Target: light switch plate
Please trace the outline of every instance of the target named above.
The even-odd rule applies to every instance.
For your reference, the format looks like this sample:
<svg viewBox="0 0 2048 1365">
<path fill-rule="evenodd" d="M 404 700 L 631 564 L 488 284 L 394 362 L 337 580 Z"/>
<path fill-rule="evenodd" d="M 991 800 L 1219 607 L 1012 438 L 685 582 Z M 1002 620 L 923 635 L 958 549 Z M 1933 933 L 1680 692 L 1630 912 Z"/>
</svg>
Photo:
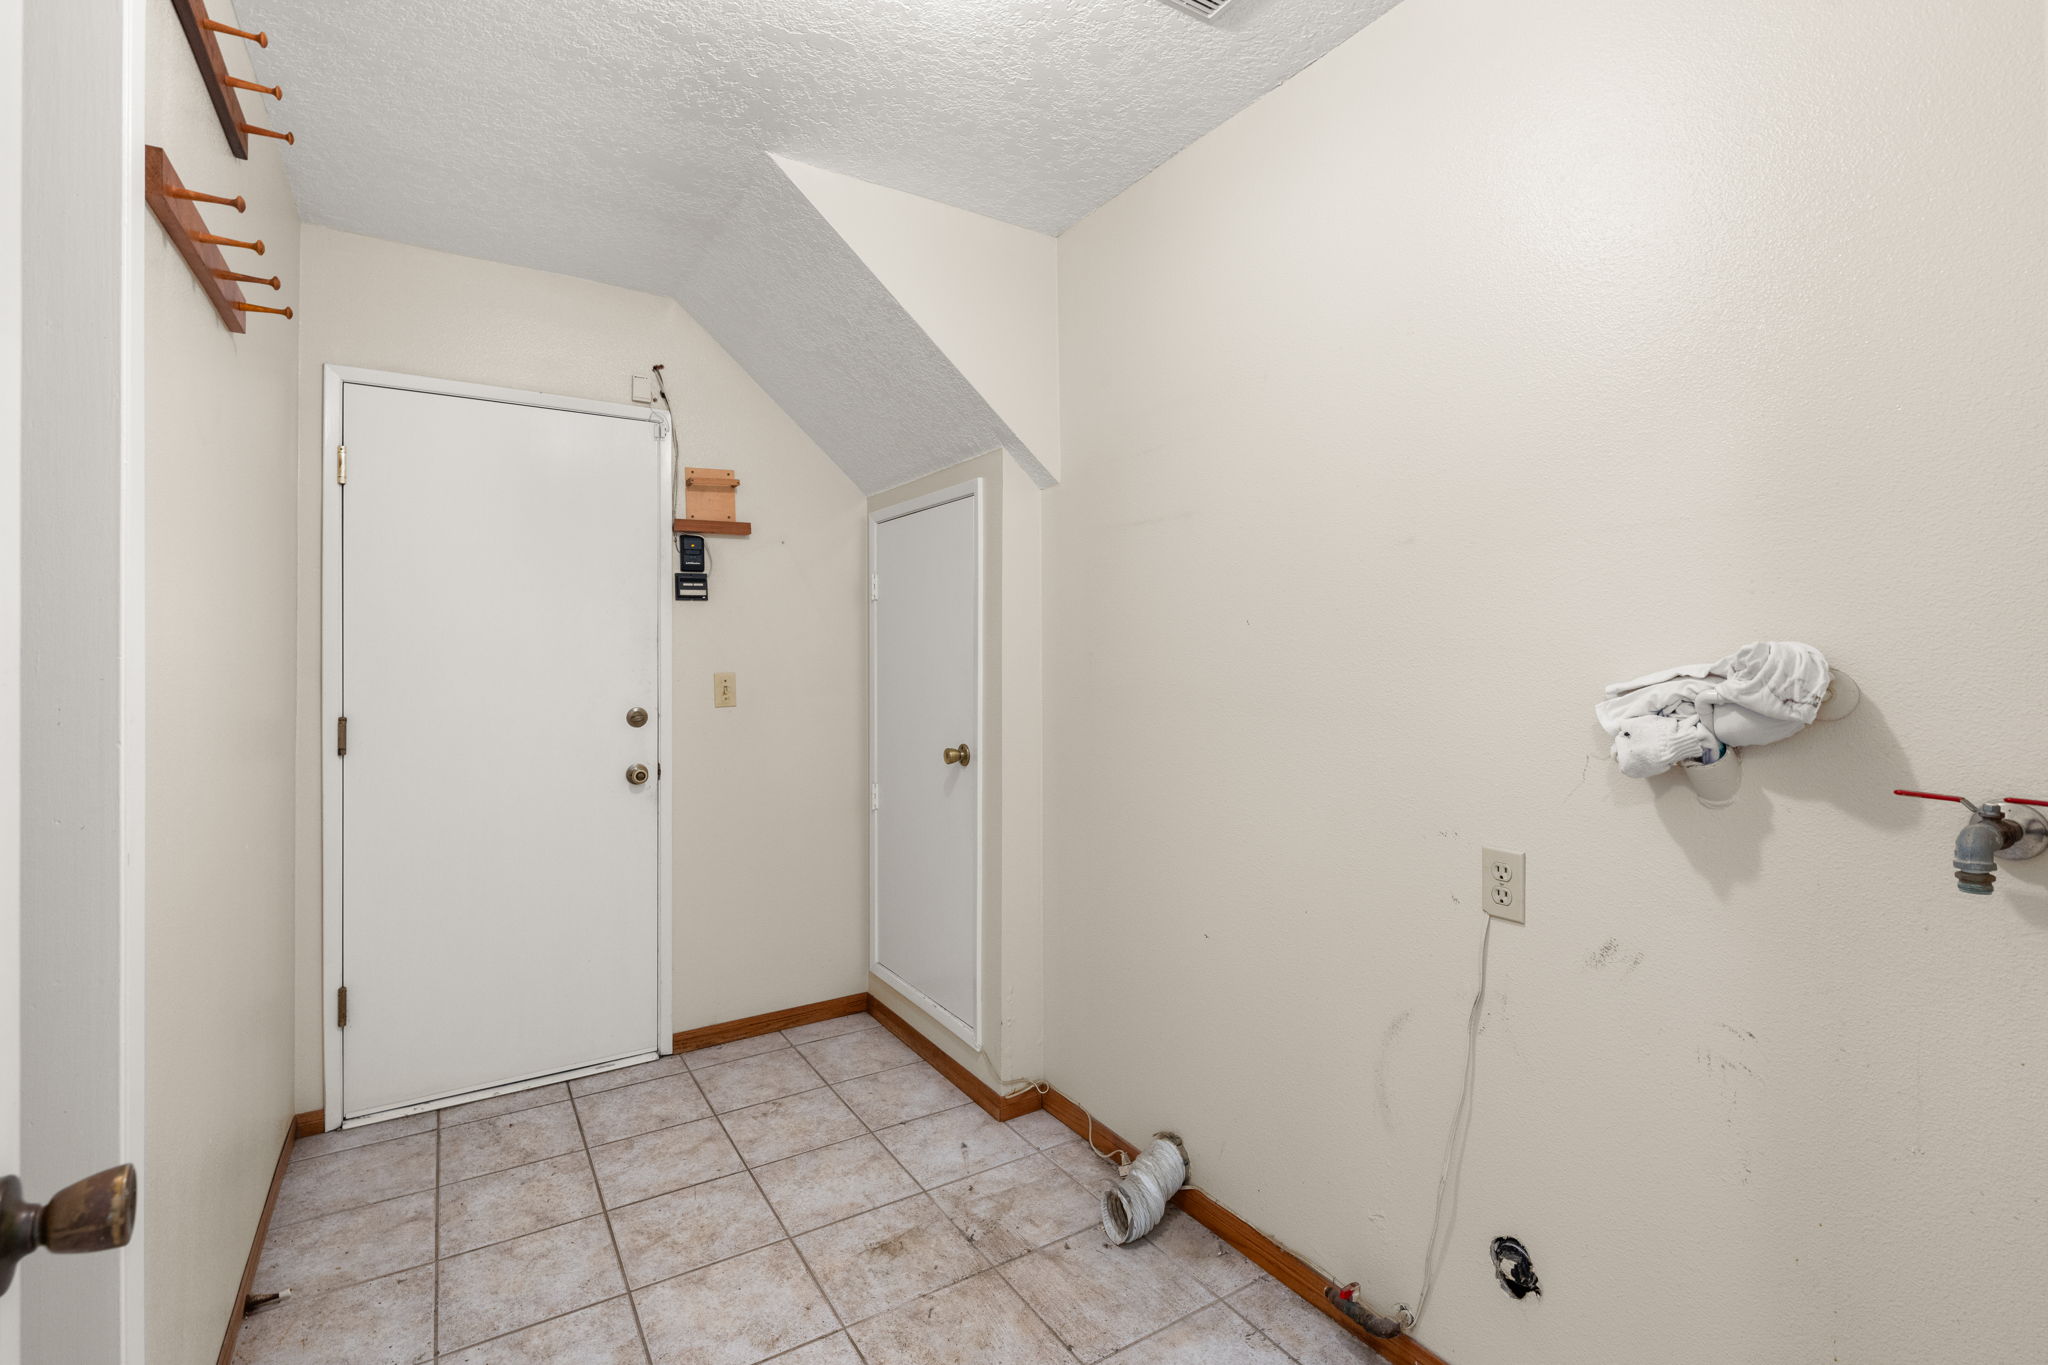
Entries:
<svg viewBox="0 0 2048 1365">
<path fill-rule="evenodd" d="M 1526 923 L 1526 871 L 1524 854 L 1487 848 L 1481 851 L 1481 906 L 1489 915 L 1516 923 Z"/>
<path fill-rule="evenodd" d="M 734 707 L 737 705 L 736 674 L 731 672 L 714 673 L 714 706 L 718 708 Z"/>
</svg>

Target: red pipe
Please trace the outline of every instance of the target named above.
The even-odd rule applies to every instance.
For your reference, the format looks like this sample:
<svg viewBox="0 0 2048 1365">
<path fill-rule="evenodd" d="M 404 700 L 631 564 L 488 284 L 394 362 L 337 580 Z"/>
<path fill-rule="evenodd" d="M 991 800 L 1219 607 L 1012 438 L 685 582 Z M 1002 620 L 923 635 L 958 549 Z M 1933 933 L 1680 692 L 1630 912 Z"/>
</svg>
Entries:
<svg viewBox="0 0 2048 1365">
<path fill-rule="evenodd" d="M 1964 799 L 1958 796 L 1901 789 L 1894 789 L 1892 794 L 1902 796 L 1962 803 Z"/>
</svg>

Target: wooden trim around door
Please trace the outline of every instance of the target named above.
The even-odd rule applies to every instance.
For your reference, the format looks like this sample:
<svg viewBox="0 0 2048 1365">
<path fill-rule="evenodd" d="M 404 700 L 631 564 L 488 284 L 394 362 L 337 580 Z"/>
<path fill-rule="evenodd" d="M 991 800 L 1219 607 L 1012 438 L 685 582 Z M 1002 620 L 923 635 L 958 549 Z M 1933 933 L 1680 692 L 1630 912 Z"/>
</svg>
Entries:
<svg viewBox="0 0 2048 1365">
<path fill-rule="evenodd" d="M 309 1117 L 313 1120 L 312 1134 L 320 1131 L 325 1111 L 313 1111 L 309 1114 L 296 1115 L 288 1126 L 266 1199 L 252 1241 L 252 1245 L 239 1285 L 218 1359 L 218 1365 L 231 1365 L 244 1319 L 247 1301 L 252 1291 L 267 1233 L 296 1142 L 301 1135 L 310 1135 L 305 1125 Z"/>
<path fill-rule="evenodd" d="M 969 1071 L 882 1002 L 871 997 L 866 1008 L 877 1020 L 993 1118 L 1004 1122 L 1042 1107 L 1044 1096 L 1037 1087 L 1009 1095 L 1003 1095 Z"/>
<path fill-rule="evenodd" d="M 869 997 L 865 992 L 806 1005 L 756 1015 L 733 1021 L 677 1032 L 673 1036 L 673 1050 L 678 1053 L 689 1052 L 816 1022 L 864 1012 L 869 1008 Z"/>
<path fill-rule="evenodd" d="M 1335 1284 L 1306 1262 L 1199 1189 L 1191 1186 L 1183 1188 L 1172 1201 L 1193 1219 L 1385 1359 L 1400 1365 L 1448 1365 L 1443 1359 L 1408 1336 L 1386 1339 L 1371 1336 L 1331 1305 L 1323 1292 Z M 1047 1089 L 1041 1106 L 1100 1152 L 1114 1152 L 1126 1161 L 1136 1156 L 1139 1149 L 1109 1129 L 1092 1121 L 1087 1111 L 1057 1090 Z"/>
<path fill-rule="evenodd" d="M 325 1109 L 318 1109 L 296 1114 L 292 1123 L 294 1138 L 301 1139 L 317 1135 L 325 1131 Z"/>
</svg>

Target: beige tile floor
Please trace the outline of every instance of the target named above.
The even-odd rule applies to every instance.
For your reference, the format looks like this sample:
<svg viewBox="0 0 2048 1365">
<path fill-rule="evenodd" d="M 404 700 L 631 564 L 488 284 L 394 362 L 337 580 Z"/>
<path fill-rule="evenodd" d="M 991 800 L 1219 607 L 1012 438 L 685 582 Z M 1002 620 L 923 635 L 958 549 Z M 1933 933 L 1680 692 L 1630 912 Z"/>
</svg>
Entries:
<svg viewBox="0 0 2048 1365">
<path fill-rule="evenodd" d="M 1177 1210 L 1143 1244 L 1109 1247 L 1097 1227 L 1097 1193 L 1114 1171 L 1048 1114 L 998 1124 L 864 1014 L 444 1111 L 309 1139 L 297 1145 L 256 1278 L 257 1293 L 290 1289 L 293 1297 L 246 1320 L 234 1361 L 244 1365 L 750 1365 L 771 1359 L 781 1365 L 1336 1365 L 1378 1358 Z"/>
</svg>

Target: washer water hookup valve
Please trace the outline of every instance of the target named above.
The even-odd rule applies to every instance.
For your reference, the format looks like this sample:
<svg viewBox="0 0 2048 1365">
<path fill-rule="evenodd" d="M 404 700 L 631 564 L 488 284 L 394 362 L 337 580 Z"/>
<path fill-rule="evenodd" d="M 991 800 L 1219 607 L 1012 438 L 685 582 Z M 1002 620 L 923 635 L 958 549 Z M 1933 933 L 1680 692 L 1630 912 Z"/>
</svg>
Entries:
<svg viewBox="0 0 2048 1365">
<path fill-rule="evenodd" d="M 2020 798 L 1988 799 L 1980 804 L 1954 795 L 1895 789 L 1893 795 L 1956 802 L 1970 811 L 1971 817 L 1955 839 L 1953 865 L 1959 892 L 1987 896 L 1993 893 L 1998 860 L 2013 861 L 2029 859 L 2048 849 L 2048 821 L 2034 808 L 2048 806 L 2048 802 Z M 2007 805 L 2019 808 L 2009 814 Z"/>
</svg>

